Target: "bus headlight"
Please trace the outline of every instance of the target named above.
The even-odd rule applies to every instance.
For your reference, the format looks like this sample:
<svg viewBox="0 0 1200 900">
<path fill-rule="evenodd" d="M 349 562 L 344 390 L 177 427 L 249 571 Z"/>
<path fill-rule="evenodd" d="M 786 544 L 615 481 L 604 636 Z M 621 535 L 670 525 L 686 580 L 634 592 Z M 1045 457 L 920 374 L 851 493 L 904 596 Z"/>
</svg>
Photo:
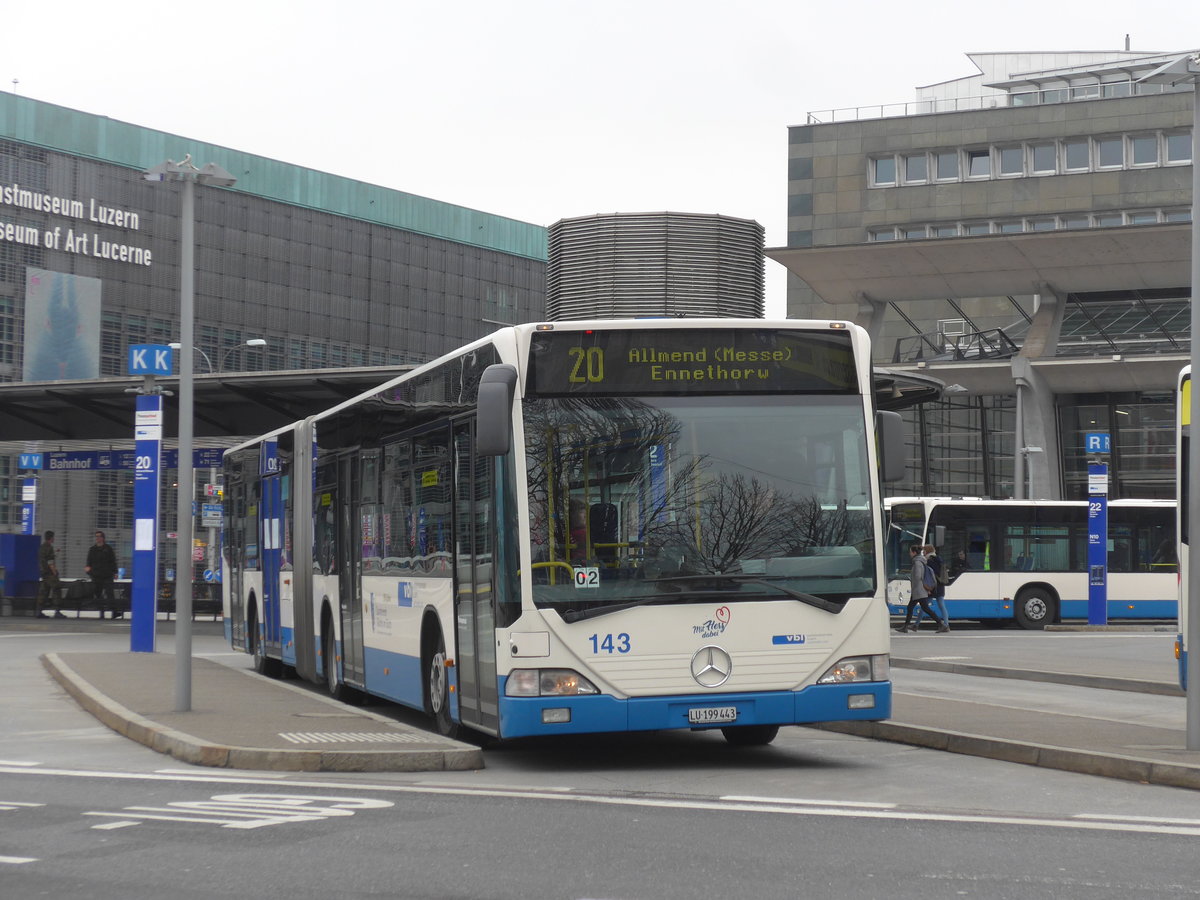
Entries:
<svg viewBox="0 0 1200 900">
<path fill-rule="evenodd" d="M 518 669 L 511 671 L 506 681 L 505 695 L 510 696 L 526 697 L 541 696 L 565 696 L 599 694 L 598 689 L 587 679 L 575 671 L 566 669 Z"/>
<path fill-rule="evenodd" d="M 828 669 L 818 680 L 817 684 L 838 684 L 877 681 L 887 681 L 890 677 L 890 661 L 887 654 L 868 656 L 843 658 Z"/>
</svg>

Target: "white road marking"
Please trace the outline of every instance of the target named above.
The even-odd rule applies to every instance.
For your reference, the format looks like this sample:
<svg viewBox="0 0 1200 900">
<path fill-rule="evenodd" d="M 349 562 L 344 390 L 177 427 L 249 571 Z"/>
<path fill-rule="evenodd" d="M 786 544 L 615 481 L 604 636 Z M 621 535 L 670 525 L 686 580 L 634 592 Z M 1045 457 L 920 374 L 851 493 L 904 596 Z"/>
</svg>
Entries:
<svg viewBox="0 0 1200 900">
<path fill-rule="evenodd" d="M 42 763 L 30 761 L 20 761 L 0 760 L 0 766 L 29 767 L 39 766 Z"/>
<path fill-rule="evenodd" d="M 1187 819 L 1162 817 L 1120 816 L 1081 813 L 1076 814 L 1075 818 L 1091 820 L 1098 820 L 1132 822 L 1149 822 L 1163 824 L 1200 826 L 1200 819 Z"/>
<path fill-rule="evenodd" d="M 242 776 L 246 779 L 254 780 L 269 779 L 285 779 L 291 777 L 295 772 L 273 772 L 246 770 L 226 770 L 226 774 L 232 776 Z M 193 776 L 197 774 L 195 769 L 175 769 L 168 768 L 155 770 L 157 774 Z"/>
<path fill-rule="evenodd" d="M 222 794 L 206 800 L 172 802 L 163 807 L 145 806 L 128 806 L 121 812 L 90 811 L 83 814 L 93 816 L 124 816 L 129 819 L 184 822 L 194 824 L 215 824 L 226 828 L 251 829 L 275 825 L 353 816 L 357 810 L 391 808 L 394 802 L 372 798 L 338 797 L 280 794 Z"/>
<path fill-rule="evenodd" d="M 718 798 L 676 799 L 547 791 L 423 785 L 354 784 L 354 791 L 388 794 L 419 794 L 515 798 L 632 807 L 766 813 L 788 815 L 980 824 L 992 824 L 1094 831 L 1164 834 L 1200 837 L 1200 826 L 1088 818 L 1082 815 L 1065 818 L 1056 818 L 1016 813 L 943 813 L 915 810 L 866 808 L 862 807 L 803 806 L 777 802 L 725 801 Z M 196 783 L 252 783 L 249 779 L 224 776 L 172 775 L 57 769 L 6 769 L 0 766 L 0 774 L 12 774 L 151 781 L 174 781 Z M 297 780 L 287 782 L 289 787 L 344 791 L 348 785 L 336 782 Z M 263 781 L 277 789 L 279 782 Z M 116 815 L 97 811 L 96 815 Z"/>
<path fill-rule="evenodd" d="M 135 826 L 142 823 L 130 820 L 119 821 L 103 823 L 92 826 L 93 830 L 112 830 L 120 828 Z"/>
<path fill-rule="evenodd" d="M 814 800 L 795 798 L 785 798 L 750 796 L 727 795 L 717 798 L 723 801 L 733 802 L 770 803 L 840 807 L 878 809 L 893 809 L 898 808 L 898 804 L 890 803 L 826 800 Z"/>
<path fill-rule="evenodd" d="M 0 864 L 23 864 L 38 861 L 37 858 L 30 858 L 10 856 L 0 856 Z"/>
<path fill-rule="evenodd" d="M 12 810 L 20 808 L 34 808 L 43 806 L 46 804 L 30 802 L 8 801 L 4 801 L 0 800 L 0 810 Z"/>
</svg>

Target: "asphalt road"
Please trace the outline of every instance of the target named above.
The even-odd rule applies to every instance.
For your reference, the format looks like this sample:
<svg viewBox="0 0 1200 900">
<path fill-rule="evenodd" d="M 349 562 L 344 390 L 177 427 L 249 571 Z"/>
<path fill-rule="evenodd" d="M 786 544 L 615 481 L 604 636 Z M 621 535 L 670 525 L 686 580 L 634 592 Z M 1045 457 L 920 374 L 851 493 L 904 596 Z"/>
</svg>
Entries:
<svg viewBox="0 0 1200 900">
<path fill-rule="evenodd" d="M 0 625 L 0 648 L 9 689 L 0 694 L 0 896 L 117 898 L 268 897 L 630 898 L 671 897 L 1176 897 L 1197 894 L 1193 847 L 1200 832 L 1195 793 L 949 754 L 801 728 L 786 729 L 770 748 L 732 748 L 714 734 L 676 733 L 511 742 L 486 749 L 486 769 L 473 772 L 314 777 L 295 773 L 233 773 L 185 766 L 103 729 L 51 681 L 37 660 L 41 653 L 125 648 L 128 638 L 115 623 L 97 633 L 16 634 Z M 1039 650 L 1027 643 L 1052 636 L 964 634 L 911 639 L 912 653 L 983 656 Z M 198 622 L 193 652 L 243 667 L 248 658 L 228 652 L 216 630 Z M 955 676 L 896 668 L 896 690 L 927 690 L 935 674 L 953 691 Z M 1153 641 L 1105 643 L 1106 654 L 1136 661 L 1158 649 Z M 1063 655 L 1088 652 L 1085 644 L 1045 643 Z"/>
</svg>

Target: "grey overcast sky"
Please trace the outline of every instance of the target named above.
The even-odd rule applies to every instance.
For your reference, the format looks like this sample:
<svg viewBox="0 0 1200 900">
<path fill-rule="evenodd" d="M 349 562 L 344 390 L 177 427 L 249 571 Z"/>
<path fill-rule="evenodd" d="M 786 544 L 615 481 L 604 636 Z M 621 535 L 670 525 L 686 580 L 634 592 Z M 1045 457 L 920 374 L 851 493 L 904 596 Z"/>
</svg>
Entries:
<svg viewBox="0 0 1200 900">
<path fill-rule="evenodd" d="M 1166 52 L 1200 47 L 1200 4 L 1192 0 L 966 3 L 961 0 L 815 2 L 811 0 L 490 0 L 263 0 L 171 2 L 59 0 L 7 4 L 1 90 L 537 224 L 593 213 L 668 210 L 754 218 L 765 227 L 767 247 L 786 244 L 787 127 L 803 123 L 809 111 L 909 101 L 916 87 L 974 74 L 967 52 L 1124 49 Z M 767 260 L 767 312 L 783 315 L 785 286 L 782 267 Z"/>
</svg>

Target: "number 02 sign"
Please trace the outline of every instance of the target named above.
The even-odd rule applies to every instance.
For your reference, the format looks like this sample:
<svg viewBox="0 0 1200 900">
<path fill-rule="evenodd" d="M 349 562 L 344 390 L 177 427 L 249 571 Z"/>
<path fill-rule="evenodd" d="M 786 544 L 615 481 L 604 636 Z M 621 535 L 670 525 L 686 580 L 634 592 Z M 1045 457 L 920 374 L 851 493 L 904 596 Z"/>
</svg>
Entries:
<svg viewBox="0 0 1200 900">
<path fill-rule="evenodd" d="M 600 576 L 598 567 L 574 567 L 574 583 L 576 588 L 599 588 L 600 584 Z"/>
</svg>

